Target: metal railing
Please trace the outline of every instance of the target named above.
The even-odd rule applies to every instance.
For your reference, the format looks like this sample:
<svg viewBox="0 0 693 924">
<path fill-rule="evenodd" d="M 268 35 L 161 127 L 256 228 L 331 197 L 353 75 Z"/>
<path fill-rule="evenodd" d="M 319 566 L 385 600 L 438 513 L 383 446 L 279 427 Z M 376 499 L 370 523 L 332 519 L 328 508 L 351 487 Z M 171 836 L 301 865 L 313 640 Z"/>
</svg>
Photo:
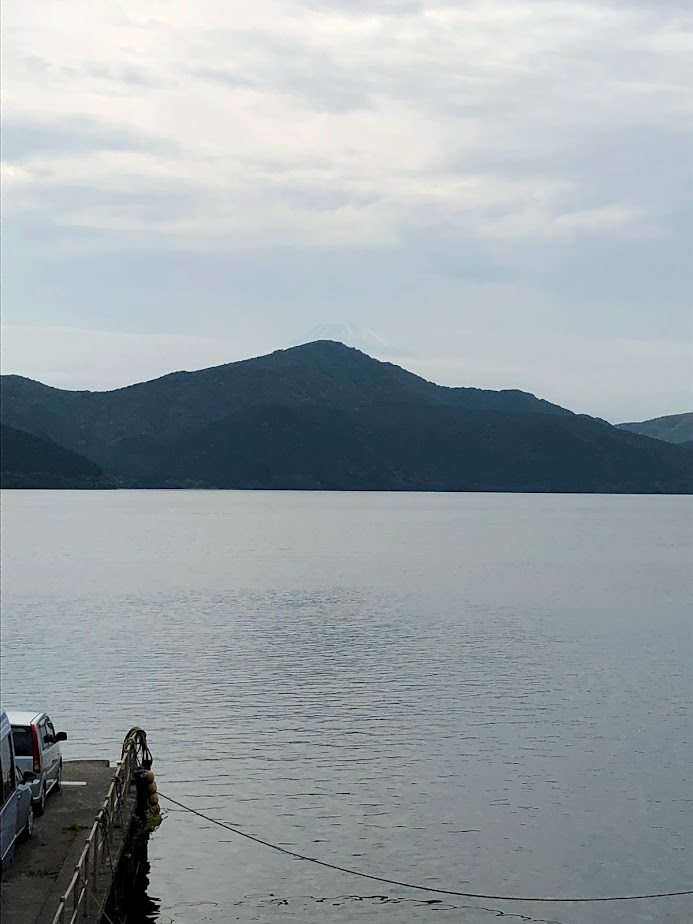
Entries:
<svg viewBox="0 0 693 924">
<path fill-rule="evenodd" d="M 124 740 L 121 757 L 116 765 L 116 769 L 103 804 L 92 826 L 70 882 L 60 901 L 59 907 L 51 924 L 76 924 L 80 917 L 86 919 L 91 912 L 98 912 L 109 896 L 102 891 L 106 882 L 109 886 L 115 878 L 118 858 L 114 854 L 114 832 L 120 828 L 122 835 L 122 844 L 127 836 L 126 823 L 130 823 L 135 803 L 133 789 L 135 770 L 151 768 L 151 755 L 147 746 L 146 734 L 142 729 L 135 727 L 129 731 Z"/>
</svg>

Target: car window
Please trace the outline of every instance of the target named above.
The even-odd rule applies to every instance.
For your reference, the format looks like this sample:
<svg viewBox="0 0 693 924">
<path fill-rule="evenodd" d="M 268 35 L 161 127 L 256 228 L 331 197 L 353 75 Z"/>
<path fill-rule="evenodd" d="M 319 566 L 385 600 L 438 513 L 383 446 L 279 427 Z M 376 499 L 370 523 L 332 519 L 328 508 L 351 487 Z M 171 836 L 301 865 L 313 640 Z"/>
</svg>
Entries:
<svg viewBox="0 0 693 924">
<path fill-rule="evenodd" d="M 55 743 L 55 730 L 53 724 L 48 717 L 46 720 L 47 733 L 51 739 L 51 743 Z"/>
<path fill-rule="evenodd" d="M 38 735 L 42 750 L 50 746 L 49 742 L 45 740 L 47 735 L 49 734 L 46 720 L 42 719 L 38 726 Z"/>
<path fill-rule="evenodd" d="M 10 735 L 6 735 L 0 743 L 0 763 L 2 770 L 2 780 L 3 802 L 7 800 L 15 788 L 16 784 L 10 739 Z"/>
<path fill-rule="evenodd" d="M 30 728 L 25 726 L 13 726 L 12 732 L 15 754 L 18 757 L 31 757 L 33 753 L 32 745 L 31 732 Z"/>
</svg>

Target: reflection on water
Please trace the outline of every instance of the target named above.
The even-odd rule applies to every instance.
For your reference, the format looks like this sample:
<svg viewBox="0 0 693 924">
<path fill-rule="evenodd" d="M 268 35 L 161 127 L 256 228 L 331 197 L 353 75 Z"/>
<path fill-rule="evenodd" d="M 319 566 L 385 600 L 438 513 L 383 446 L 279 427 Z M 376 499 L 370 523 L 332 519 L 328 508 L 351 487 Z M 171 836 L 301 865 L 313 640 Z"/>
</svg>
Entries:
<svg viewBox="0 0 693 924">
<path fill-rule="evenodd" d="M 127 729 L 137 723 L 147 729 L 160 789 L 208 815 L 297 852 L 379 875 L 436 887 L 498 894 L 587 895 L 682 889 L 690 885 L 692 856 L 690 551 L 693 508 L 689 498 L 193 492 L 6 492 L 4 503 L 3 697 L 7 703 L 47 705 L 69 734 L 66 757 L 114 756 Z M 151 889 L 159 924 L 216 921 L 425 922 L 437 919 L 480 924 L 500 915 L 530 921 L 681 924 L 693 917 L 689 899 L 602 906 L 505 904 L 450 898 L 369 883 L 275 853 L 173 807 L 150 843 Z"/>
<path fill-rule="evenodd" d="M 104 918 L 105 922 L 109 920 L 123 924 L 161 924 L 161 903 L 159 899 L 153 897 L 150 890 L 150 880 L 151 864 L 143 859 L 137 871 L 136 879 L 125 886 L 127 890 L 124 894 L 111 894 Z"/>
<path fill-rule="evenodd" d="M 338 919 L 336 909 L 343 909 L 348 915 L 348 920 L 371 920 L 375 914 L 378 921 L 386 921 L 391 911 L 394 915 L 390 920 L 419 920 L 418 913 L 423 912 L 446 912 L 445 920 L 469 920 L 482 921 L 500 917 L 539 924 L 563 924 L 559 920 L 539 914 L 532 915 L 504 912 L 498 907 L 485 907 L 480 904 L 465 904 L 461 899 L 417 898 L 396 897 L 379 894 L 341 894 L 323 897 L 309 896 L 293 896 L 286 898 L 271 895 L 251 897 L 243 901 L 232 902 L 235 915 L 229 916 L 227 920 L 240 920 L 255 921 L 267 919 L 274 915 L 281 917 L 291 917 L 298 921 L 307 920 Z M 224 909 L 215 902 L 204 901 L 195 903 L 180 903 L 170 910 L 172 916 L 164 915 L 159 919 L 159 924 L 172 924 L 176 920 L 190 920 L 191 912 L 198 920 L 223 920 Z"/>
</svg>

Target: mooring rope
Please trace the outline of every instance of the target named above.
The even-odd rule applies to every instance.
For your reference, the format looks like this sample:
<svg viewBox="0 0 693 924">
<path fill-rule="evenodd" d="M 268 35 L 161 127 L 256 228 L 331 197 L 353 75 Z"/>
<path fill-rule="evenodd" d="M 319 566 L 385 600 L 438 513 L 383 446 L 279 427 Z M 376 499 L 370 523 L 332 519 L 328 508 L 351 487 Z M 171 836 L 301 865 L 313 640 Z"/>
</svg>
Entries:
<svg viewBox="0 0 693 924">
<path fill-rule="evenodd" d="M 159 790 L 158 795 L 188 812 L 244 838 L 297 859 L 309 862 L 327 868 L 374 881 L 405 888 L 451 896 L 499 901 L 562 903 L 587 903 L 629 901 L 693 895 L 693 889 L 687 890 L 632 895 L 597 897 L 538 897 L 499 895 L 470 892 L 439 888 L 383 877 L 344 867 L 313 857 L 301 854 L 245 832 L 226 823 L 213 818 L 167 795 Z"/>
</svg>

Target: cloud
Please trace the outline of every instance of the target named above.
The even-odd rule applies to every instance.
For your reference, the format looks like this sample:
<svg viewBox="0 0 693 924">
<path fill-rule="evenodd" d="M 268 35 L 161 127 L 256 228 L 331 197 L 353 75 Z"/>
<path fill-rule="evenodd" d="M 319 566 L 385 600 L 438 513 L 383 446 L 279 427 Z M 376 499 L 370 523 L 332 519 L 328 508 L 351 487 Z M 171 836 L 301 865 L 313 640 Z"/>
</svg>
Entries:
<svg viewBox="0 0 693 924">
<path fill-rule="evenodd" d="M 28 0 L 4 10 L 3 164 L 5 277 L 3 305 L 7 323 L 81 330 L 161 331 L 172 337 L 203 334 L 268 350 L 332 317 L 346 317 L 396 343 L 424 345 L 433 357 L 442 342 L 452 363 L 465 346 L 459 330 L 491 331 L 472 337 L 478 369 L 497 370 L 501 339 L 535 338 L 537 364 L 548 363 L 545 381 L 567 381 L 587 368 L 567 350 L 553 363 L 555 337 L 584 338 L 618 353 L 621 340 L 684 342 L 690 335 L 690 276 L 685 267 L 691 236 L 691 126 L 690 59 L 693 31 L 689 6 L 675 0 L 468 0 L 274 0 L 124 1 L 74 0 L 68 5 Z M 627 363 L 622 367 L 635 402 L 646 399 L 647 382 Z M 507 374 L 534 376 L 505 356 Z M 166 340 L 174 366 L 181 354 Z"/>
<path fill-rule="evenodd" d="M 516 2 L 319 4 L 291 0 L 245 4 L 204 0 L 193 9 L 179 3 L 123 4 L 121 15 L 104 3 L 77 1 L 69 12 L 34 0 L 11 14 L 6 27 L 6 154 L 10 167 L 22 168 L 38 189 L 82 186 L 104 195 L 101 208 L 52 215 L 57 222 L 153 231 L 172 237 L 231 234 L 275 237 L 288 234 L 304 244 L 350 245 L 364 238 L 390 246 L 411 216 L 503 229 L 503 234 L 603 233 L 606 223 L 614 235 L 643 220 L 657 227 L 659 206 L 632 183 L 615 193 L 585 176 L 566 150 L 577 136 L 598 142 L 602 132 L 631 132 L 639 124 L 661 125 L 691 109 L 685 51 L 690 35 L 673 14 L 625 4 Z M 154 184 L 196 191 L 197 207 L 157 220 L 111 199 L 125 189 L 134 196 Z M 567 214 L 603 217 L 566 219 Z"/>
<path fill-rule="evenodd" d="M 154 138 L 147 138 L 146 134 L 133 132 L 102 119 L 82 117 L 78 116 L 36 120 L 22 116 L 8 116 L 3 119 L 4 140 L 3 147 L 3 158 L 5 162 L 20 165 L 42 159 L 62 158 L 66 156 L 80 159 L 105 151 L 124 151 L 161 150 L 159 142 Z"/>
</svg>

